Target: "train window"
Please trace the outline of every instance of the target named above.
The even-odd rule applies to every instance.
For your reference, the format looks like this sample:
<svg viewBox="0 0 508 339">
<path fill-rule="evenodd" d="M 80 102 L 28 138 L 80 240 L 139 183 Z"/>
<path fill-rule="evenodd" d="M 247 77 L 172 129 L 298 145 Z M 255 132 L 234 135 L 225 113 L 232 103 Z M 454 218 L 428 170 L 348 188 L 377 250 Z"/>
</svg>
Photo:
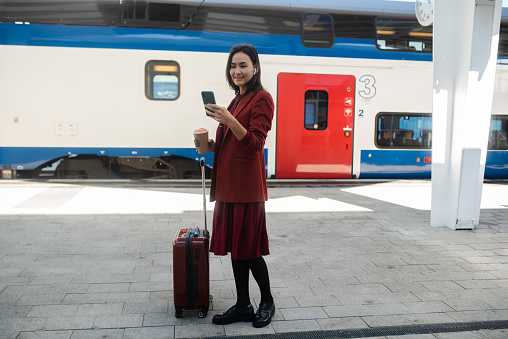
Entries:
<svg viewBox="0 0 508 339">
<path fill-rule="evenodd" d="M 432 47 L 433 31 L 432 26 L 421 26 L 416 19 L 400 18 L 388 18 L 378 17 L 376 20 L 376 30 L 377 34 L 376 43 L 378 49 L 382 50 L 399 51 L 422 52 L 432 52 Z"/>
<path fill-rule="evenodd" d="M 329 48 L 333 46 L 334 42 L 334 27 L 333 18 L 328 14 L 307 13 L 303 13 L 301 17 L 302 35 L 302 42 L 304 46 L 314 48 Z"/>
<path fill-rule="evenodd" d="M 328 110 L 328 94 L 326 91 L 318 90 L 309 90 L 305 93 L 305 97 L 304 120 L 305 128 L 309 130 L 324 130 L 327 128 Z"/>
<path fill-rule="evenodd" d="M 376 118 L 376 133 L 375 142 L 377 147 L 382 148 L 419 148 L 430 149 L 432 146 L 432 119 L 431 114 L 399 113 L 379 113 Z M 508 115 L 493 115 L 491 118 L 488 143 L 488 150 L 508 150 Z"/>
<path fill-rule="evenodd" d="M 376 118 L 376 136 L 375 138 L 376 146 L 380 148 L 421 148 L 430 149 L 432 145 L 432 118 L 431 114 L 399 113 L 379 113 Z"/>
<path fill-rule="evenodd" d="M 150 2 L 148 5 L 148 20 L 153 21 L 173 22 L 180 23 L 180 11 L 181 13 L 180 5 L 176 4 L 154 3 Z"/>
<path fill-rule="evenodd" d="M 375 30 L 375 16 L 369 15 L 348 14 L 344 14 L 331 14 L 333 19 L 334 25 L 334 33 L 336 38 L 345 38 L 366 39 L 370 39 L 374 40 L 376 35 Z"/>
<path fill-rule="evenodd" d="M 491 119 L 488 143 L 488 150 L 504 150 L 508 149 L 508 115 L 493 115 Z"/>
<path fill-rule="evenodd" d="M 179 64 L 175 61 L 149 60 L 145 66 L 145 94 L 149 100 L 177 100 L 180 94 L 180 69 Z"/>
<path fill-rule="evenodd" d="M 508 56 L 508 23 L 504 23 L 502 22 L 500 26 L 499 42 L 498 51 L 498 55 L 501 56 Z"/>
</svg>

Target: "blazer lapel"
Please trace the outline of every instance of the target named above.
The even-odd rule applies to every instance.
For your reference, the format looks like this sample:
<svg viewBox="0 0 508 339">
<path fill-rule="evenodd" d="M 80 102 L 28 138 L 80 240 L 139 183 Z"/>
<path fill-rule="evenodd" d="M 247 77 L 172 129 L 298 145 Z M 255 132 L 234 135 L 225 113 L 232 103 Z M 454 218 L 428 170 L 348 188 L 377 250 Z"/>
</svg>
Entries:
<svg viewBox="0 0 508 339">
<path fill-rule="evenodd" d="M 254 95 L 254 92 L 250 91 L 252 92 L 247 93 L 240 101 L 233 115 L 236 118 L 239 113 L 250 101 Z"/>
<path fill-rule="evenodd" d="M 251 91 L 252 92 L 247 93 L 240 101 L 236 108 L 234 113 L 233 114 L 234 117 L 236 118 L 240 112 L 250 101 L 254 95 L 255 93 Z M 229 126 L 226 126 L 225 134 L 224 137 L 226 137 L 226 135 L 229 131 L 230 130 Z"/>
</svg>

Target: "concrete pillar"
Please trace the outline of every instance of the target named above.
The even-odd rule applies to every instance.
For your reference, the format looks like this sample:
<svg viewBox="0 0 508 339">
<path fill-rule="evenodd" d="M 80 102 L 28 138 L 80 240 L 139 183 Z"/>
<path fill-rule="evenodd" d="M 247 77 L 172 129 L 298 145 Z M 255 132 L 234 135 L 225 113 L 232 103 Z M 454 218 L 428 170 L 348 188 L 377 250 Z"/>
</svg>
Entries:
<svg viewBox="0 0 508 339">
<path fill-rule="evenodd" d="M 473 229 L 479 222 L 480 206 L 490 122 L 498 47 L 502 0 L 434 0 L 433 46 L 434 76 L 432 143 L 432 197 L 431 226 L 447 226 L 453 229 Z"/>
</svg>

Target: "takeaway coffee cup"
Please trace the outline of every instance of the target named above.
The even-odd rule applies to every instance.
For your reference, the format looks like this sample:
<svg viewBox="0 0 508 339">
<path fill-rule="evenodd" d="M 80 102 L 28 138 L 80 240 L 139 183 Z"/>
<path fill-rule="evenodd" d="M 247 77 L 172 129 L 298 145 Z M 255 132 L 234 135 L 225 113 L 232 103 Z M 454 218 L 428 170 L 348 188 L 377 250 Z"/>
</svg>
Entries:
<svg viewBox="0 0 508 339">
<path fill-rule="evenodd" d="M 195 130 L 193 134 L 194 134 L 194 141 L 197 148 L 198 153 L 200 153 L 200 154 L 209 152 L 208 141 L 208 130 L 204 128 L 200 128 L 196 130 Z"/>
</svg>

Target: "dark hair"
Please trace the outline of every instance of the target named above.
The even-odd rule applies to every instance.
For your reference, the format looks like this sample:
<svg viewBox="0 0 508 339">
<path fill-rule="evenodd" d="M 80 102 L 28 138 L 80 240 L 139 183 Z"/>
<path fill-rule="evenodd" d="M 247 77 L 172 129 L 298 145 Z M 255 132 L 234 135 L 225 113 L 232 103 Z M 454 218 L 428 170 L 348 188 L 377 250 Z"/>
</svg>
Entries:
<svg viewBox="0 0 508 339">
<path fill-rule="evenodd" d="M 237 45 L 232 48 L 229 55 L 227 63 L 226 72 L 226 78 L 230 88 L 234 90 L 236 95 L 240 93 L 240 88 L 234 82 L 231 76 L 230 72 L 233 55 L 239 52 L 242 52 L 248 55 L 253 64 L 256 71 L 252 78 L 247 84 L 247 89 L 246 93 L 250 91 L 256 91 L 264 89 L 261 83 L 261 69 L 259 61 L 258 53 L 254 46 L 245 44 L 247 45 Z"/>
</svg>

